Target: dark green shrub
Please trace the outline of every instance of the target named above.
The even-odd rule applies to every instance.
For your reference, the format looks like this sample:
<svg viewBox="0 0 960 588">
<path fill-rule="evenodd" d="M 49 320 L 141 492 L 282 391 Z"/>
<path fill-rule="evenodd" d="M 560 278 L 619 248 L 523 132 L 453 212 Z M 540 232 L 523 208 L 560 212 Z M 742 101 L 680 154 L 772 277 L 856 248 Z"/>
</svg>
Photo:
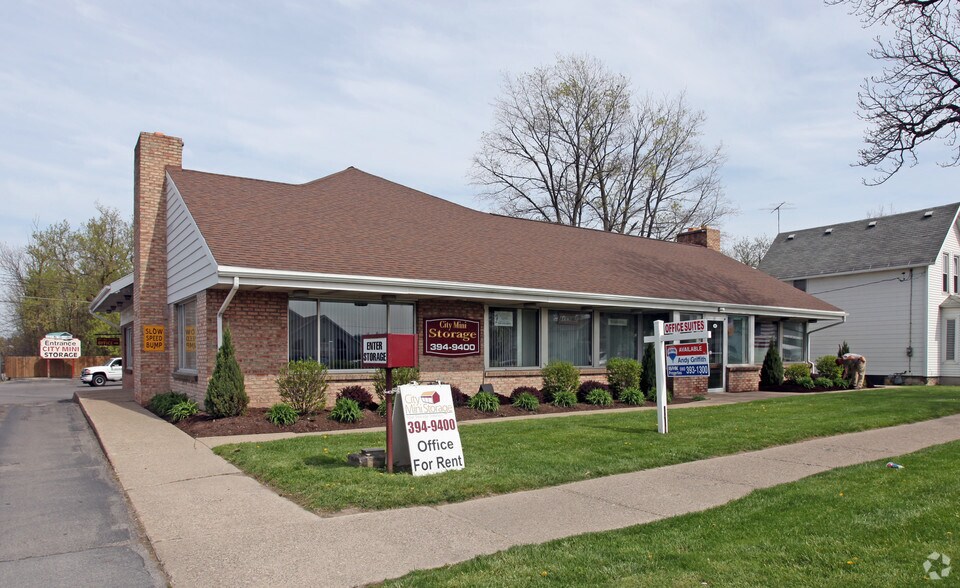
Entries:
<svg viewBox="0 0 960 588">
<path fill-rule="evenodd" d="M 820 356 L 815 362 L 816 369 L 818 376 L 831 379 L 842 375 L 842 366 L 837 365 L 835 356 Z"/>
<path fill-rule="evenodd" d="M 569 392 L 576 396 L 576 392 L 579 386 L 580 371 L 569 362 L 559 361 L 552 361 L 542 368 L 541 373 L 543 381 L 543 390 L 545 398 L 552 401 L 555 395 L 560 392 Z"/>
<path fill-rule="evenodd" d="M 817 377 L 814 381 L 815 386 L 821 388 L 830 388 L 834 387 L 834 383 L 833 379 L 825 377 Z"/>
<path fill-rule="evenodd" d="M 168 412 L 168 417 L 170 421 L 176 423 L 199 413 L 199 408 L 196 402 L 188 400 L 173 405 Z"/>
<path fill-rule="evenodd" d="M 574 406 L 577 402 L 576 394 L 570 390 L 560 390 L 553 394 L 552 405 L 559 407 L 567 407 Z"/>
<path fill-rule="evenodd" d="M 811 389 L 815 387 L 815 383 L 813 379 L 809 376 L 802 376 L 793 381 L 797 384 L 807 389 Z"/>
<path fill-rule="evenodd" d="M 397 387 L 411 383 L 420 379 L 419 369 L 415 367 L 409 368 L 393 368 L 393 386 Z M 382 368 L 378 368 L 374 375 L 374 383 L 375 393 L 380 404 L 384 405 L 384 392 L 386 388 L 386 370 Z"/>
<path fill-rule="evenodd" d="M 609 384 L 609 389 L 615 398 L 619 398 L 622 392 L 629 388 L 640 388 L 642 375 L 644 370 L 642 364 L 636 360 L 628 358 L 612 358 L 607 361 L 607 377 Z"/>
<path fill-rule="evenodd" d="M 761 386 L 768 387 L 776 387 L 782 385 L 784 374 L 784 370 L 782 361 L 775 341 L 771 341 L 762 365 L 760 376 Z"/>
<path fill-rule="evenodd" d="M 580 384 L 577 393 L 578 402 L 586 402 L 587 395 L 593 390 L 597 389 L 609 391 L 609 385 L 593 380 L 589 380 Z"/>
<path fill-rule="evenodd" d="M 639 388 L 627 388 L 620 393 L 619 400 L 627 404 L 636 405 L 642 405 L 645 400 L 645 395 Z"/>
<path fill-rule="evenodd" d="M 841 389 L 846 389 L 850 387 L 850 382 L 841 375 L 833 378 L 834 387 Z"/>
<path fill-rule="evenodd" d="M 608 391 L 600 388 L 595 388 L 586 395 L 586 401 L 588 404 L 600 406 L 611 406 L 613 402 L 612 394 Z"/>
<path fill-rule="evenodd" d="M 372 395 L 363 386 L 357 385 L 342 388 L 337 395 L 337 400 L 344 398 L 354 400 L 362 409 L 369 408 L 373 409 L 374 405 Z"/>
<path fill-rule="evenodd" d="M 513 399 L 512 406 L 529 411 L 536 411 L 539 405 L 539 401 L 535 396 L 528 392 L 522 392 Z"/>
<path fill-rule="evenodd" d="M 151 398 L 146 407 L 149 410 L 158 416 L 165 419 L 169 416 L 169 412 L 172 407 L 183 402 L 189 401 L 187 395 L 182 393 L 168 392 L 169 393 L 158 394 Z"/>
<path fill-rule="evenodd" d="M 811 376 L 809 364 L 803 363 L 801 364 L 792 364 L 784 368 L 784 378 L 787 380 L 797 381 L 801 378 Z"/>
<path fill-rule="evenodd" d="M 519 386 L 512 391 L 510 398 L 515 400 L 520 394 L 527 393 L 533 396 L 537 399 L 538 403 L 543 403 L 544 399 L 543 392 L 535 387 L 529 386 Z"/>
<path fill-rule="evenodd" d="M 492 413 L 499 411 L 500 401 L 494 394 L 487 392 L 479 392 L 469 400 L 468 405 L 470 408 L 484 412 Z"/>
<path fill-rule="evenodd" d="M 311 359 L 291 361 L 281 369 L 276 381 L 280 397 L 283 401 L 293 407 L 301 415 L 317 412 L 325 406 L 326 399 L 327 381 L 327 368 L 323 364 Z"/>
<path fill-rule="evenodd" d="M 642 360 L 642 366 L 640 380 L 640 389 L 648 399 L 655 399 L 656 393 L 656 380 L 655 351 L 654 344 L 649 343 L 644 346 L 644 354 Z"/>
<path fill-rule="evenodd" d="M 288 404 L 284 403 L 276 403 L 269 408 L 266 414 L 266 419 L 273 424 L 277 426 L 289 425 L 293 424 L 297 421 L 299 416 L 296 410 Z"/>
<path fill-rule="evenodd" d="M 249 402 L 245 389 L 244 378 L 236 358 L 230 330 L 225 326 L 223 336 L 223 343 L 217 353 L 214 370 L 207 387 L 206 397 L 204 402 L 205 410 L 211 417 L 218 418 L 237 416 L 245 412 Z"/>
<path fill-rule="evenodd" d="M 330 413 L 330 418 L 341 423 L 349 423 L 361 421 L 363 415 L 362 410 L 358 402 L 349 398 L 339 398 Z"/>
<path fill-rule="evenodd" d="M 451 394 L 454 407 L 459 407 L 468 406 L 470 396 L 464 393 L 456 386 L 451 385 Z"/>
</svg>

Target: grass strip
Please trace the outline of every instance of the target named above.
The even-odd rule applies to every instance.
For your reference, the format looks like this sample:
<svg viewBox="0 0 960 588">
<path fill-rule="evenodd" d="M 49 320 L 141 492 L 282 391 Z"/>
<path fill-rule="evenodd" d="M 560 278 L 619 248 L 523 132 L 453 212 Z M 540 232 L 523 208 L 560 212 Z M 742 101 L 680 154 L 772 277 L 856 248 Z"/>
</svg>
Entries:
<svg viewBox="0 0 960 588">
<path fill-rule="evenodd" d="M 931 419 L 960 412 L 960 387 L 906 387 L 845 393 L 789 397 L 738 404 L 671 411 L 669 435 L 657 434 L 655 411 L 604 414 L 486 424 L 461 428 L 466 469 L 422 478 L 403 474 L 390 475 L 378 470 L 350 467 L 345 457 L 365 447 L 384 447 L 384 433 L 305 437 L 269 442 L 218 446 L 214 451 L 252 476 L 274 487 L 278 492 L 317 512 L 331 512 L 349 508 L 382 509 L 460 501 L 475 497 L 557 485 L 563 483 L 640 470 L 790 443 L 810 438 L 859 431 Z"/>
<path fill-rule="evenodd" d="M 885 460 L 838 469 L 784 485 L 761 490 L 718 508 L 614 531 L 586 534 L 542 544 L 514 548 L 444 568 L 416 572 L 386 584 L 392 586 L 711 586 L 915 586 L 930 580 L 923 563 L 934 552 L 960 559 L 960 459 L 960 442 L 952 442 L 896 458 L 905 470 L 885 469 Z M 944 567 L 939 561 L 929 571 L 939 572 Z M 957 583 L 951 575 L 943 585 Z"/>
</svg>

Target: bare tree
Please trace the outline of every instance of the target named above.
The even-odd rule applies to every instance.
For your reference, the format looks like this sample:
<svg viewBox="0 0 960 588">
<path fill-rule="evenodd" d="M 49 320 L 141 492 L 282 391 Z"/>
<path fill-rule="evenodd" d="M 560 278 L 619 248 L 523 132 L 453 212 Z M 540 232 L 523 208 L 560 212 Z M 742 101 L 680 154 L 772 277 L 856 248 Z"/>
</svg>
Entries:
<svg viewBox="0 0 960 588">
<path fill-rule="evenodd" d="M 627 79 L 606 69 L 596 58 L 566 57 L 554 64 L 504 81 L 502 96 L 497 100 L 495 129 L 482 135 L 480 152 L 474 157 L 474 179 L 501 213 L 533 219 L 664 239 L 673 238 L 683 227 L 714 224 L 734 211 L 721 190 L 719 174 L 724 158 L 720 147 L 706 148 L 701 143 L 705 114 L 689 109 L 683 95 L 658 102 L 633 100 Z"/>
<path fill-rule="evenodd" d="M 722 248 L 725 255 L 752 267 L 757 267 L 769 249 L 772 243 L 772 239 L 764 235 L 752 237 L 742 237 L 737 239 L 728 247 Z"/>
<path fill-rule="evenodd" d="M 870 124 L 864 138 L 866 146 L 859 151 L 858 165 L 873 168 L 879 175 L 863 181 L 869 185 L 882 184 L 905 165 L 917 164 L 917 147 L 937 138 L 951 148 L 952 155 L 940 165 L 953 166 L 960 164 L 960 146 L 957 142 L 957 133 L 960 123 L 960 12 L 952 0 L 826 0 L 830 4 L 846 4 L 861 18 L 865 26 L 886 26 L 894 29 L 890 40 L 876 39 L 876 46 L 869 55 L 885 64 L 882 74 L 865 80 L 859 96 L 860 116 Z"/>
<path fill-rule="evenodd" d="M 896 212 L 894 205 L 891 203 L 885 205 L 885 204 L 880 203 L 876 207 L 868 209 L 867 214 L 867 218 L 878 218 L 895 214 Z"/>
</svg>

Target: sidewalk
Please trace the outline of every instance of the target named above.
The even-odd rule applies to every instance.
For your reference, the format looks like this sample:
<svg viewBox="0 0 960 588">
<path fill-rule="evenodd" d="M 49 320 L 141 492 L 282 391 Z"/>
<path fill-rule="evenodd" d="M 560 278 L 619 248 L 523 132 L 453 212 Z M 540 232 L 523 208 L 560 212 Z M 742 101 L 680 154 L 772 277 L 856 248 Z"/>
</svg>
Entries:
<svg viewBox="0 0 960 588">
<path fill-rule="evenodd" d="M 794 481 L 829 469 L 895 456 L 960 438 L 960 414 L 920 423 L 817 439 L 769 449 L 447 505 L 345 515 L 323 518 L 308 512 L 241 473 L 202 444 L 142 408 L 121 391 L 79 393 L 80 402 L 174 586 L 354 586 L 396 577 L 416 569 L 437 567 L 522 544 L 533 543 L 589 532 L 615 529 L 718 506 L 757 489 Z"/>
</svg>

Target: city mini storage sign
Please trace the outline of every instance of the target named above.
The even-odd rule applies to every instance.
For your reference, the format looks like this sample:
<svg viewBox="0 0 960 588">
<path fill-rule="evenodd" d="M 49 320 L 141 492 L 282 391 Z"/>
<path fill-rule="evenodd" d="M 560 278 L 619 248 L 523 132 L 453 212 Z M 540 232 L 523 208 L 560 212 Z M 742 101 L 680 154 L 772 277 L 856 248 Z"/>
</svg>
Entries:
<svg viewBox="0 0 960 588">
<path fill-rule="evenodd" d="M 81 357 L 81 341 L 75 338 L 67 339 L 51 337 L 46 337 L 40 340 L 40 357 L 46 359 L 74 359 Z"/>
<path fill-rule="evenodd" d="M 480 346 L 480 322 L 473 320 L 458 318 L 440 318 L 424 320 L 424 354 L 433 356 L 452 357 L 479 355 L 481 351 Z"/>
<path fill-rule="evenodd" d="M 412 384 L 399 387 L 393 415 L 393 427 L 397 432 L 393 438 L 394 460 L 400 465 L 409 465 L 414 476 L 430 475 L 464 468 L 464 456 L 452 400 L 451 387 L 445 384 L 425 385 Z"/>
</svg>

